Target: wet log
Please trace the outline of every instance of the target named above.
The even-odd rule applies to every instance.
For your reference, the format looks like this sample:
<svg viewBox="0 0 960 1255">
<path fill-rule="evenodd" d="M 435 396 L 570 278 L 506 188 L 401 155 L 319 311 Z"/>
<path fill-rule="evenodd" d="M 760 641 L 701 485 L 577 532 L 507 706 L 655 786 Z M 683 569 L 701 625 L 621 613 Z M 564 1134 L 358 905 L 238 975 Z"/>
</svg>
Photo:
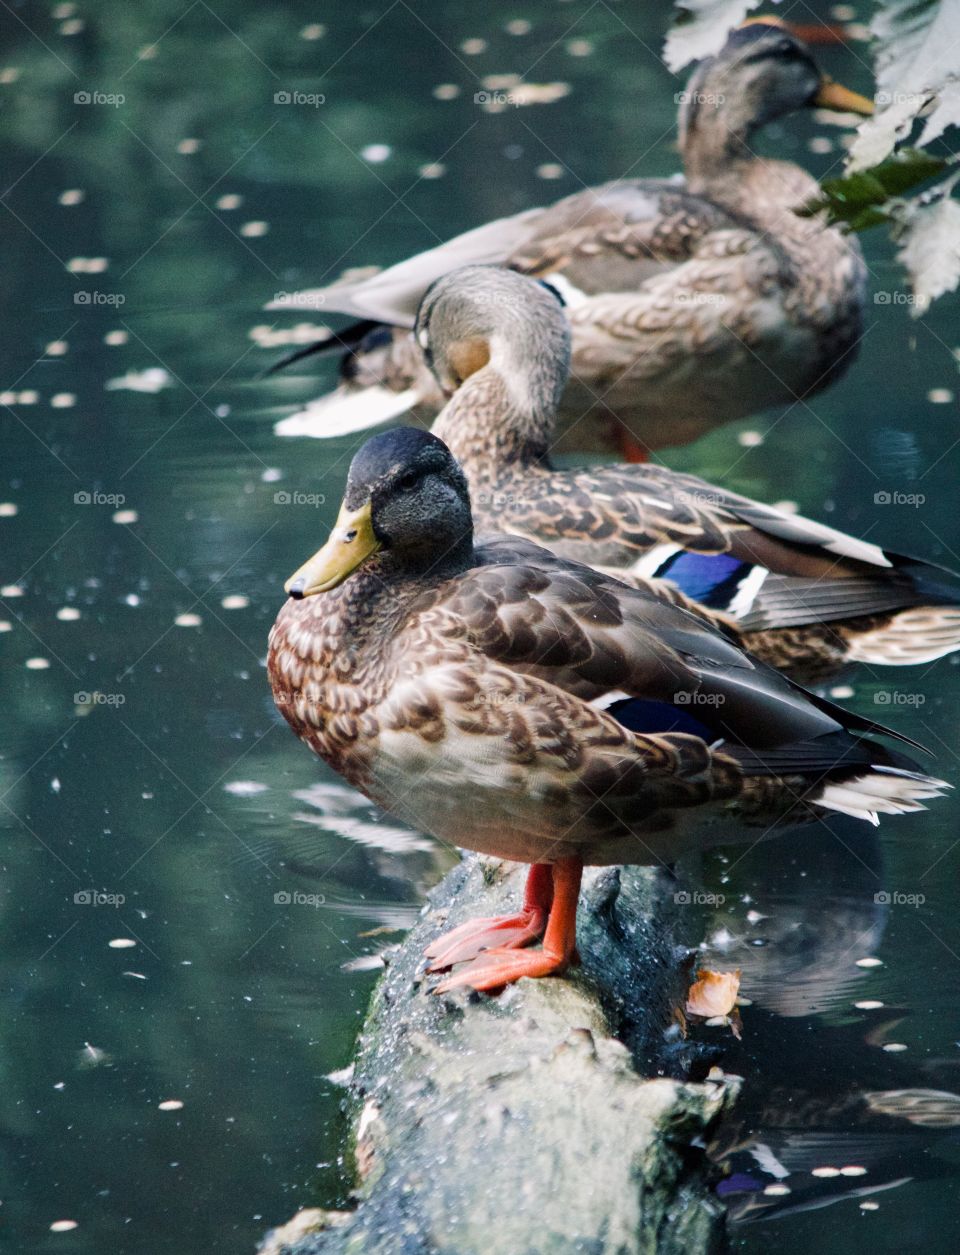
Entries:
<svg viewBox="0 0 960 1255">
<path fill-rule="evenodd" d="M 422 950 L 438 933 L 472 916 L 514 910 L 522 892 L 525 868 L 474 857 L 450 873 L 434 892 L 419 924 L 390 955 L 361 1035 L 350 1094 L 358 1206 L 354 1212 L 305 1211 L 269 1236 L 262 1250 L 287 1255 L 526 1255 L 549 1253 L 696 1255 L 718 1249 L 722 1228 L 721 1209 L 710 1193 L 704 1143 L 734 1095 L 731 1083 L 690 1083 L 665 1077 L 664 1042 L 686 982 L 674 935 L 676 883 L 651 869 L 606 869 L 587 874 L 577 929 L 582 965 L 561 979 L 524 980 L 494 998 L 461 990 L 437 997 L 429 992 L 437 978 L 424 976 Z"/>
</svg>

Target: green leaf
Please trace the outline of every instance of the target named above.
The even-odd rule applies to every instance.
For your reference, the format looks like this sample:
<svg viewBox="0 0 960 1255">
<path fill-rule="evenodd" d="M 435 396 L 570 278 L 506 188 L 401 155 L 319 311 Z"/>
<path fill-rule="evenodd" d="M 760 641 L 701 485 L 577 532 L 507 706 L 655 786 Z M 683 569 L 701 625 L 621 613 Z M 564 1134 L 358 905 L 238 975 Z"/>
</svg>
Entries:
<svg viewBox="0 0 960 1255">
<path fill-rule="evenodd" d="M 820 194 L 801 211 L 809 216 L 826 208 L 831 221 L 845 224 L 856 232 L 884 221 L 887 216 L 881 209 L 890 198 L 900 196 L 940 173 L 948 165 L 945 161 L 920 150 L 904 149 L 869 170 L 823 181 Z"/>
</svg>

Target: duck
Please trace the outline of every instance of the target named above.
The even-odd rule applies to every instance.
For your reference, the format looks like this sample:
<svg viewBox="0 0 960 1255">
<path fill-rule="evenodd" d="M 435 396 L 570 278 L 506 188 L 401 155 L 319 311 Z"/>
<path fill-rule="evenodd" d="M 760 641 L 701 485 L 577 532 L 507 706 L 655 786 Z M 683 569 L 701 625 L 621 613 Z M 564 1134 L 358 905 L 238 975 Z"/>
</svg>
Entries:
<svg viewBox="0 0 960 1255">
<path fill-rule="evenodd" d="M 807 683 L 825 680 L 853 662 L 875 666 L 929 663 L 960 648 L 960 576 L 661 465 L 606 464 L 589 468 L 557 470 L 552 463 L 558 412 L 569 369 L 571 334 L 565 311 L 550 286 L 497 266 L 470 266 L 437 279 L 425 295 L 416 320 L 415 338 L 448 402 L 431 429 L 451 450 L 467 476 L 478 527 L 519 535 L 625 581 L 663 581 L 688 607 L 707 613 L 755 656 Z"/>
<path fill-rule="evenodd" d="M 326 543 L 291 576 L 269 640 L 268 671 L 274 703 L 299 739 L 366 797 L 407 824 L 449 845 L 531 865 L 523 902 L 516 915 L 474 921 L 429 944 L 428 972 L 449 972 L 436 987 L 441 994 L 462 986 L 489 992 L 522 978 L 560 974 L 574 958 L 578 895 L 584 865 L 668 863 L 684 852 L 728 840 L 756 840 L 839 811 L 876 824 L 879 815 L 915 812 L 948 787 L 873 737 L 894 734 L 805 690 L 750 656 L 704 620 L 640 587 L 631 587 L 516 536 L 475 537 L 468 479 L 443 441 L 417 427 L 400 427 L 369 438 L 351 460 L 340 512 Z"/>
<path fill-rule="evenodd" d="M 340 353 L 340 387 L 277 426 L 279 434 L 342 435 L 376 425 L 411 410 L 426 422 L 443 404 L 442 394 L 411 348 L 409 331 L 425 289 L 438 277 L 465 264 L 498 264 L 551 282 L 565 298 L 573 331 L 572 371 L 560 407 L 558 435 L 563 450 L 602 450 L 640 461 L 652 450 L 691 442 L 718 425 L 774 406 L 795 405 L 824 388 L 849 369 L 862 334 L 866 271 L 857 240 L 825 222 L 823 215 L 797 213 L 818 194 L 818 182 L 797 164 L 756 155 L 754 134 L 766 124 L 809 106 L 867 115 L 874 104 L 821 74 L 808 47 L 775 18 L 735 29 L 718 55 L 702 62 L 679 97 L 679 132 L 684 181 L 626 177 L 487 224 L 371 276 L 344 278 L 327 287 L 283 296 L 268 308 L 315 308 L 354 316 L 362 321 L 283 360 L 275 369 L 319 351 Z"/>
</svg>

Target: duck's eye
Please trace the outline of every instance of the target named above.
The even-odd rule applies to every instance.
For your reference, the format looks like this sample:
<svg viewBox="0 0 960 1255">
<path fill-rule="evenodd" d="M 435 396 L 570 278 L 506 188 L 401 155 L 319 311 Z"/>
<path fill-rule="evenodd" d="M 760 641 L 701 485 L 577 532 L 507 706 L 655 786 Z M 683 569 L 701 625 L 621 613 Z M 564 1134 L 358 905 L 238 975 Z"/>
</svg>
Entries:
<svg viewBox="0 0 960 1255">
<path fill-rule="evenodd" d="M 401 490 L 408 491 L 415 487 L 419 481 L 419 474 L 415 471 L 411 470 L 404 473 L 400 478 L 398 482 Z"/>
</svg>

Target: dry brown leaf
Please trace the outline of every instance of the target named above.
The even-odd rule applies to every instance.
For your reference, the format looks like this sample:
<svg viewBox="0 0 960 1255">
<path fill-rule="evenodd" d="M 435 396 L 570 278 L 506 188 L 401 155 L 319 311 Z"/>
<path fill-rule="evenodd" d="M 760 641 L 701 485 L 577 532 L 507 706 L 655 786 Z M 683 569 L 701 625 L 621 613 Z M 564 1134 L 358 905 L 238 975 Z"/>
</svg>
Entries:
<svg viewBox="0 0 960 1255">
<path fill-rule="evenodd" d="M 697 973 L 697 980 L 690 988 L 687 995 L 686 1010 L 687 1014 L 709 1018 L 730 1015 L 735 1006 L 740 985 L 741 971 L 723 972 L 701 969 Z"/>
</svg>

